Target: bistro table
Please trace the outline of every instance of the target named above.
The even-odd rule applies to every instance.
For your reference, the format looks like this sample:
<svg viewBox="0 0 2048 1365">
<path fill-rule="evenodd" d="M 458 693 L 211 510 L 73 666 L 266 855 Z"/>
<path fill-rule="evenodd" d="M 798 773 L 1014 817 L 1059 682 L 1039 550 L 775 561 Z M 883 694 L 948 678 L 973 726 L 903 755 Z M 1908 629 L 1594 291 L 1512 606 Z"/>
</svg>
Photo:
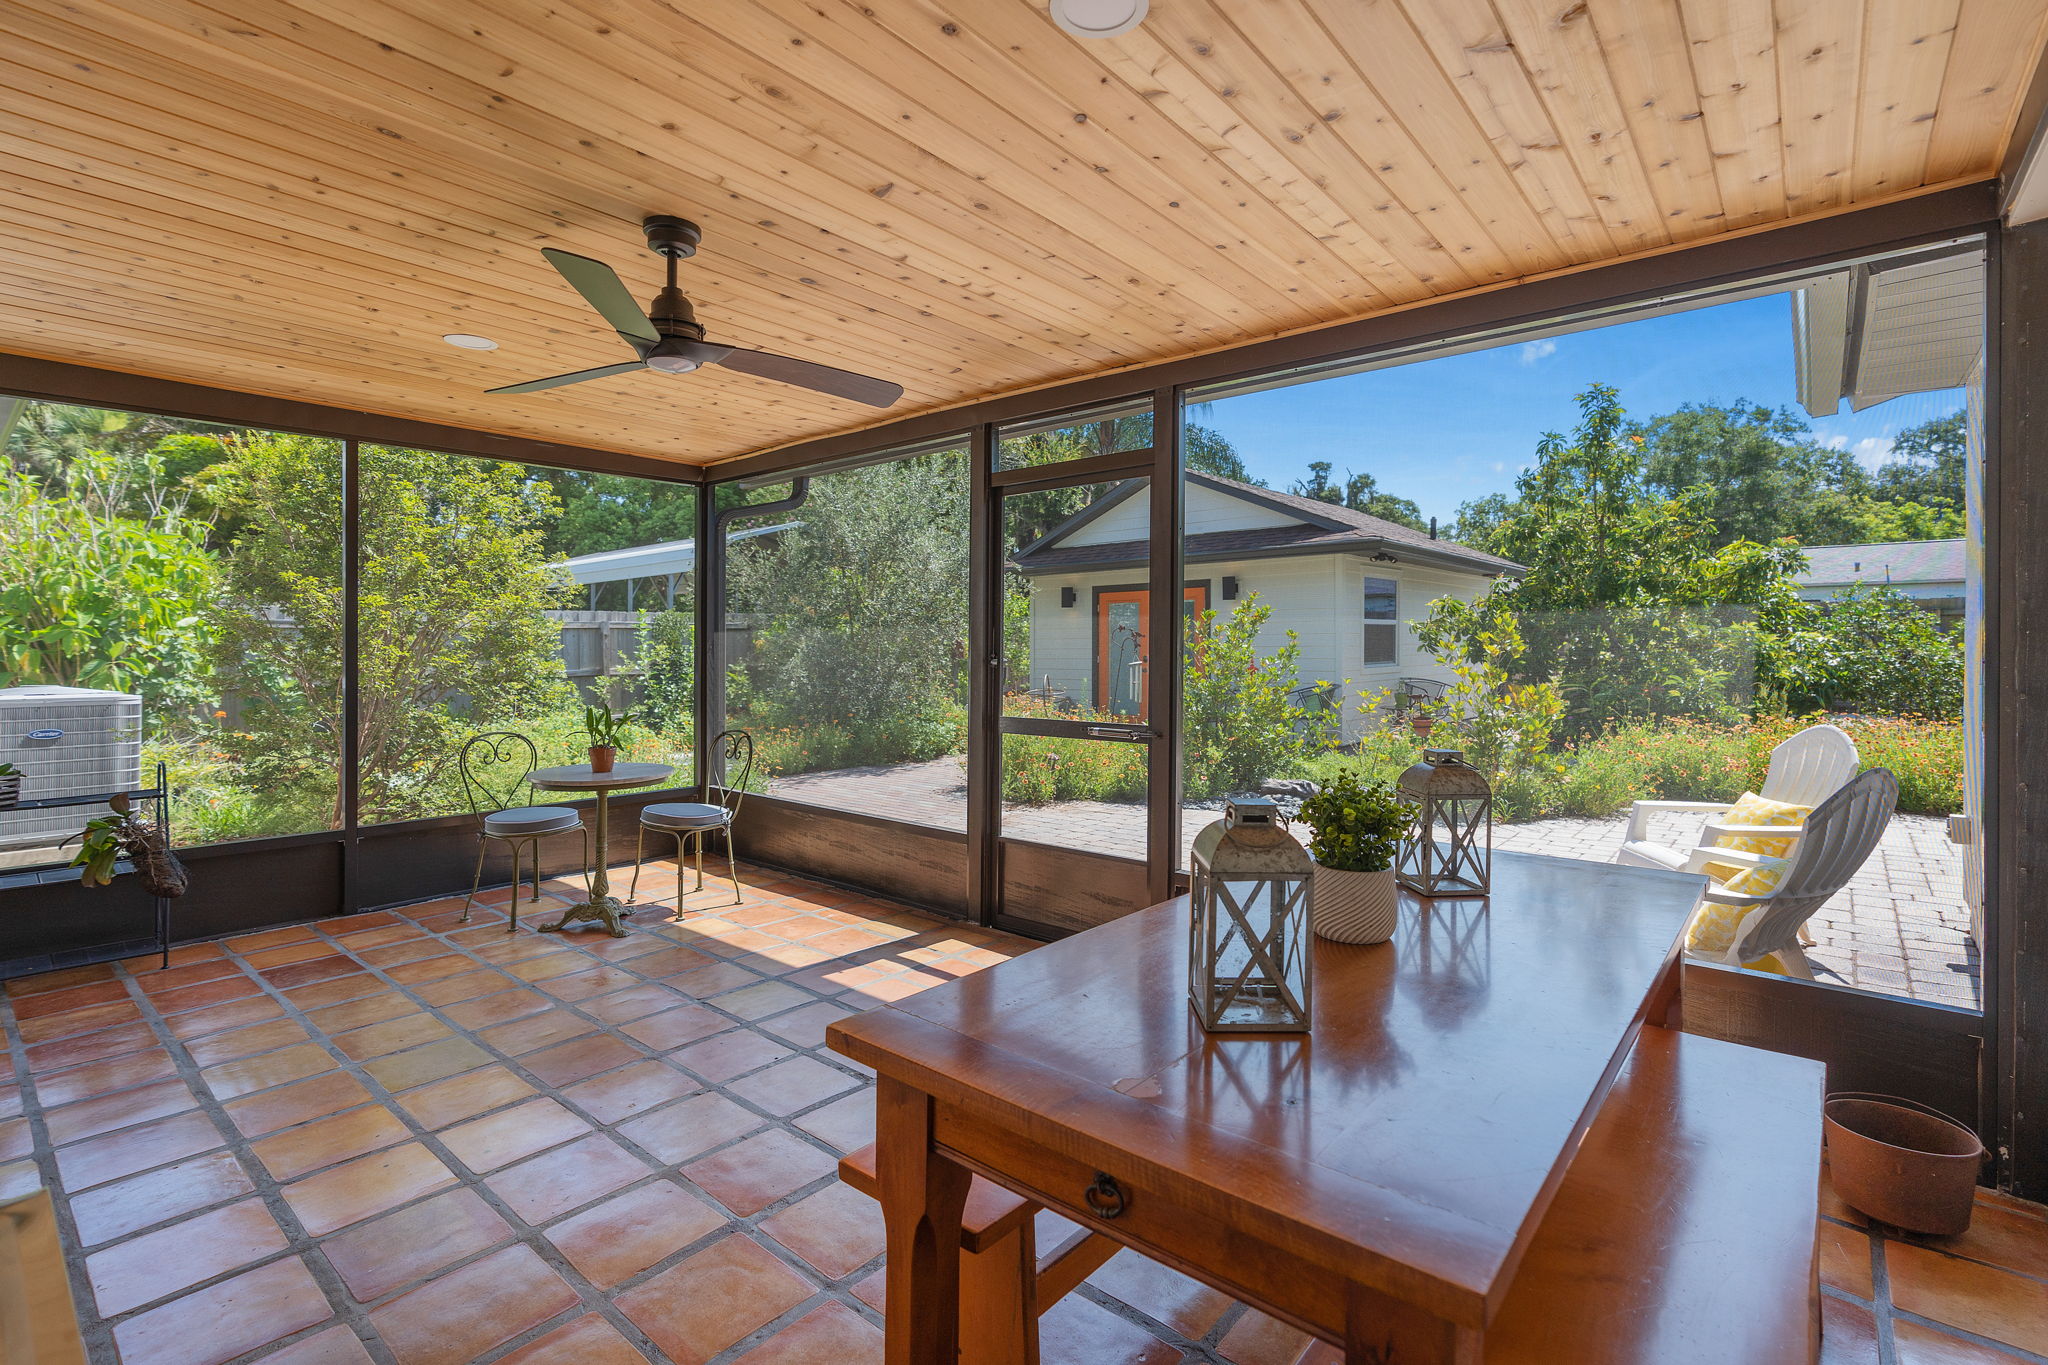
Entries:
<svg viewBox="0 0 2048 1365">
<path fill-rule="evenodd" d="M 890 1365 L 952 1365 L 959 1329 L 959 1246 L 963 1203 L 973 1172 L 1346 1349 L 1347 1361 L 1475 1362 L 1525 1249 L 1644 1023 L 1676 1023 L 1680 935 L 1701 890 L 1698 876 L 1507 853 L 1495 857 L 1491 898 L 1402 898 L 1400 931 L 1389 945 L 1314 944 L 1314 1029 L 1309 1035 L 1205 1034 L 1187 1003 L 1188 900 L 1178 898 L 829 1027 L 830 1046 L 877 1071 L 877 1179 L 886 1225 L 886 1358 Z"/>
<path fill-rule="evenodd" d="M 588 901 L 570 906 L 559 920 L 538 927 L 542 933 L 561 932 L 573 923 L 601 920 L 614 938 L 627 935 L 619 919 L 630 910 L 608 891 L 608 794 L 614 790 L 646 786 L 667 780 L 676 770 L 670 765 L 647 763 L 616 763 L 609 772 L 595 772 L 588 764 L 538 768 L 528 776 L 532 787 L 543 790 L 588 791 L 595 793 L 594 842 L 594 866 Z"/>
</svg>

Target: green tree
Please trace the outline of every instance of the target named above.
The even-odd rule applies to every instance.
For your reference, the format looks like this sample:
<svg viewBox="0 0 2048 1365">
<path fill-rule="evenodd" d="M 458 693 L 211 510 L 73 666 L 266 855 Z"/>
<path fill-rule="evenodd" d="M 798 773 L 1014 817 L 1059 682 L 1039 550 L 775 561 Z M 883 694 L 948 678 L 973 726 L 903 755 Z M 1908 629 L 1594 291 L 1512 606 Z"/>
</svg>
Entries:
<svg viewBox="0 0 2048 1365">
<path fill-rule="evenodd" d="M 1640 439 L 1644 487 L 1670 498 L 1700 489 L 1699 507 L 1713 524 L 1716 545 L 1745 540 L 1766 543 L 1787 536 L 1816 544 L 1810 511 L 1824 490 L 1860 498 L 1867 490 L 1868 479 L 1847 455 L 1813 443 L 1808 425 L 1789 410 L 1740 401 L 1730 404 L 1687 404 L 1631 430 Z"/>
<path fill-rule="evenodd" d="M 166 502 L 147 520 L 121 514 L 113 456 L 82 452 L 62 469 L 62 491 L 54 494 L 12 461 L 0 461 L 0 686 L 40 683 L 141 692 L 153 721 L 169 720 L 162 708 L 187 708 L 206 700 L 202 664 L 208 641 L 206 612 L 219 584 L 214 565 L 204 548 L 205 528 L 175 502 Z"/>
<path fill-rule="evenodd" d="M 560 601 L 564 585 L 548 571 L 545 532 L 559 508 L 552 493 L 511 464 L 400 448 L 365 447 L 360 462 L 358 746 L 363 817 L 377 822 L 429 814 L 463 726 L 518 724 L 570 699 L 558 657 L 559 629 L 544 613 Z M 341 464 L 334 442 L 280 435 L 239 441 L 220 496 L 245 527 L 227 556 L 227 588 L 215 617 L 217 679 L 245 699 L 244 729 L 228 741 L 259 782 L 320 786 L 339 763 L 343 612 L 339 523 Z"/>
<path fill-rule="evenodd" d="M 1341 487 L 1331 479 L 1332 463 L 1325 460 L 1308 464 L 1309 475 L 1289 488 L 1292 493 L 1374 516 L 1419 530 L 1428 529 L 1418 504 L 1408 499 L 1380 490 L 1373 474 L 1348 473 Z"/>
<path fill-rule="evenodd" d="M 1876 470 L 1875 495 L 1887 501 L 1962 509 L 1965 504 L 1965 473 L 1967 457 L 1966 413 L 1962 409 L 1905 430 L 1894 441 L 1887 461 Z"/>
<path fill-rule="evenodd" d="M 732 662 L 748 684 L 728 696 L 757 698 L 755 720 L 794 726 L 840 725 L 872 741 L 857 761 L 891 761 L 915 749 L 927 757 L 936 721 L 956 714 L 965 684 L 968 472 L 964 454 L 942 452 L 858 469 L 813 480 L 807 501 L 787 518 L 801 523 L 793 531 L 736 543 L 729 565 L 730 609 L 752 623 L 752 648 Z M 938 753 L 952 746 L 949 729 Z"/>
<path fill-rule="evenodd" d="M 1912 715 L 1951 720 L 1961 716 L 1964 672 L 1961 632 L 1942 629 L 1936 618 L 1890 587 L 1852 590 L 1826 603 L 1802 604 L 1783 630 L 1781 680 L 1791 704 L 1833 711 Z"/>
</svg>

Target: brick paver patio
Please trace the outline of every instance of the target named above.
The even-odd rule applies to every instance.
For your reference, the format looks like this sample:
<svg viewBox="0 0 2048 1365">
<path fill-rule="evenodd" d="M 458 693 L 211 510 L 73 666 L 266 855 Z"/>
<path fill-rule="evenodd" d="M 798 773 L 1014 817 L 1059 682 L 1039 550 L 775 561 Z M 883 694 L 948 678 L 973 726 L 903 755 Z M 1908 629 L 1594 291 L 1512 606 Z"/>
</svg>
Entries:
<svg viewBox="0 0 2048 1365">
<path fill-rule="evenodd" d="M 1807 951 L 1819 977 L 1879 992 L 1968 1008 L 1980 1008 L 1978 952 L 1969 938 L 1970 914 L 1963 901 L 1960 850 L 1948 841 L 1939 817 L 1896 815 L 1877 852 L 1855 879 L 1808 924 L 1818 944 Z M 966 828 L 966 789 L 962 760 L 949 759 L 774 778 L 768 789 L 775 795 L 841 809 L 857 809 L 961 831 Z M 1119 856 L 1144 856 L 1144 806 L 1132 803 L 1068 802 L 1044 806 L 1005 806 L 1002 829 L 1010 837 Z M 1622 840 L 1626 816 L 1601 819 L 1552 819 L 1495 827 L 1495 844 L 1498 849 L 1607 862 Z M 1213 809 L 1190 807 L 1183 813 L 1183 859 L 1195 833 L 1218 816 Z M 1651 832 L 1672 842 L 1686 842 L 1690 831 L 1679 825 Z"/>
</svg>

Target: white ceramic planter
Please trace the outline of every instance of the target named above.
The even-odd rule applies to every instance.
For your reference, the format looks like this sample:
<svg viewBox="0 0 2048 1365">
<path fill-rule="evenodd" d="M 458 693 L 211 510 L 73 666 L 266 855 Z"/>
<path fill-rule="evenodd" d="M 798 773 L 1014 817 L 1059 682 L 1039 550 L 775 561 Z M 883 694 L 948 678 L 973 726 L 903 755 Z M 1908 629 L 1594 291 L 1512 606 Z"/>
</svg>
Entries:
<svg viewBox="0 0 2048 1365">
<path fill-rule="evenodd" d="M 1362 873 L 1317 866 L 1313 875 L 1312 928 L 1318 936 L 1340 943 L 1371 944 L 1390 940 L 1398 924 L 1398 899 L 1393 869 Z"/>
</svg>

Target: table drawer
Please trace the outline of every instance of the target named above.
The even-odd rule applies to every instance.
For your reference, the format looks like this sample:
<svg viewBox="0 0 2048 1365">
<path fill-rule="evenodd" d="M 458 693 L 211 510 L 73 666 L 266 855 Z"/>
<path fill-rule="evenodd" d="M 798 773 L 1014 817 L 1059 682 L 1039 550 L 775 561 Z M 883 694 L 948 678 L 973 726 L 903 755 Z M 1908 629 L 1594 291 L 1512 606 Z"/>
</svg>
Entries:
<svg viewBox="0 0 2048 1365">
<path fill-rule="evenodd" d="M 1134 1183 L 1125 1172 L 1108 1171 L 1036 1145 L 988 1121 L 940 1104 L 935 1115 L 934 1140 L 970 1168 L 1150 1257 L 1317 1334 L 1342 1340 L 1347 1290 L 1340 1276 L 1234 1227 L 1224 1216 L 1177 1202 Z"/>
</svg>

